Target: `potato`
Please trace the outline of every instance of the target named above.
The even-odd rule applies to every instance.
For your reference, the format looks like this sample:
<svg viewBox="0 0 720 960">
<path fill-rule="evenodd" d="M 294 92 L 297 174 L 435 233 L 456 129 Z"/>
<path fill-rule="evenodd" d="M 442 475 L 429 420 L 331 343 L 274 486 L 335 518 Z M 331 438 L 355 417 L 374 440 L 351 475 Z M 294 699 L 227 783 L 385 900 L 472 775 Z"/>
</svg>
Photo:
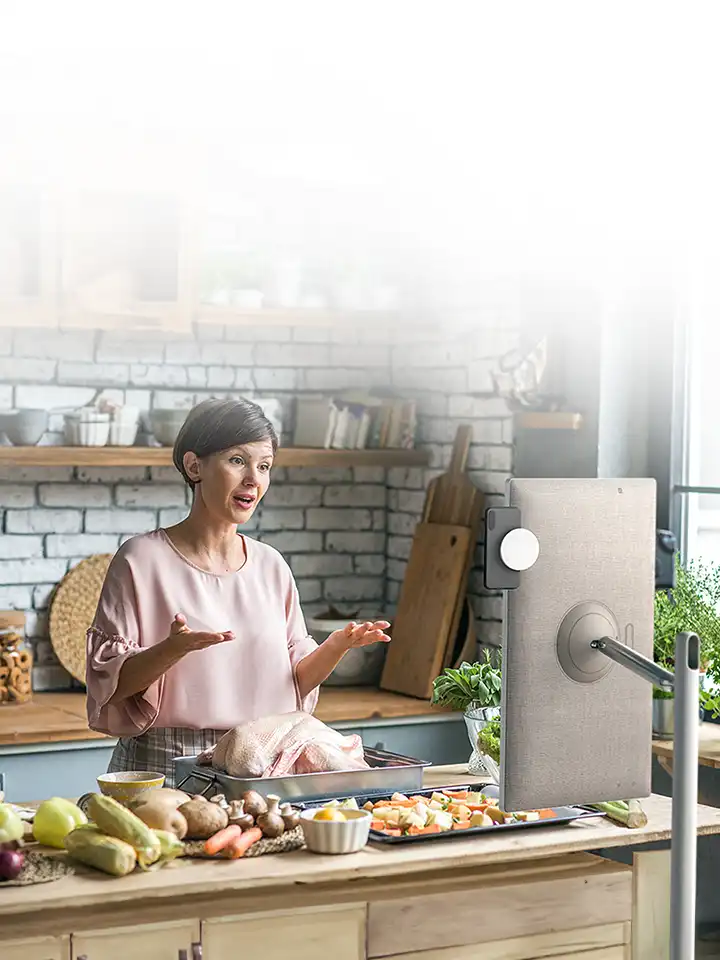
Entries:
<svg viewBox="0 0 720 960">
<path fill-rule="evenodd" d="M 191 800 L 179 807 L 179 812 L 185 819 L 187 823 L 187 838 L 192 839 L 205 840 L 228 825 L 228 814 L 217 804 L 204 800 Z"/>
<path fill-rule="evenodd" d="M 135 805 L 132 812 L 148 826 L 153 829 L 173 833 L 179 841 L 186 836 L 188 828 L 187 821 L 181 812 L 166 801 L 155 802 L 149 800 L 144 804 Z"/>
</svg>

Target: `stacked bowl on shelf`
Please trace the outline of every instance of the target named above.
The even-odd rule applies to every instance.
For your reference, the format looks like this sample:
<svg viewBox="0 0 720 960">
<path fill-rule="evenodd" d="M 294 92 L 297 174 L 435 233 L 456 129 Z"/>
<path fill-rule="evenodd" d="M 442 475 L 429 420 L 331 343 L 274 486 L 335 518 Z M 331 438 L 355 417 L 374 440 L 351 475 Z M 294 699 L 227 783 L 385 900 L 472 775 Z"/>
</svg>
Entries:
<svg viewBox="0 0 720 960">
<path fill-rule="evenodd" d="M 140 412 L 137 408 L 126 406 L 114 406 L 105 410 L 95 407 L 82 408 L 64 415 L 64 432 L 66 443 L 71 446 L 132 446 L 135 442 L 138 430 Z"/>
</svg>

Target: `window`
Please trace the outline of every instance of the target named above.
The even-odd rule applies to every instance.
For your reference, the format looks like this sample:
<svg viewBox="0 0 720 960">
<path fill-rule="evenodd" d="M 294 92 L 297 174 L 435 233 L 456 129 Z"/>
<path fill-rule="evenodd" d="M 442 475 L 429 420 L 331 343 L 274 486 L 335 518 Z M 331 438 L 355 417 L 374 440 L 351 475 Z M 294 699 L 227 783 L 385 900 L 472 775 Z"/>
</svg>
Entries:
<svg viewBox="0 0 720 960">
<path fill-rule="evenodd" d="M 675 435 L 676 461 L 674 465 L 673 522 L 683 557 L 720 565 L 720 317 L 714 310 L 705 310 L 702 318 L 690 322 L 683 330 L 676 354 L 678 363 L 675 414 Z"/>
</svg>

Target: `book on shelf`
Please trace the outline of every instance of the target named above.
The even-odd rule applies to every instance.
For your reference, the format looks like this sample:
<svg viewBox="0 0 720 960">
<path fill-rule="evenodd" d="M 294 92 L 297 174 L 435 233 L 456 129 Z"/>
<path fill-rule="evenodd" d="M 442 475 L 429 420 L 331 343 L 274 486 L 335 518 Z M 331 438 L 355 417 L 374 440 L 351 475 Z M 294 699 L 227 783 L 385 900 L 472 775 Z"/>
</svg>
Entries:
<svg viewBox="0 0 720 960">
<path fill-rule="evenodd" d="M 324 397 L 303 397 L 296 400 L 294 446 L 334 449 L 410 449 L 414 448 L 416 429 L 416 406 L 415 401 L 348 393 L 330 398 Z"/>
</svg>

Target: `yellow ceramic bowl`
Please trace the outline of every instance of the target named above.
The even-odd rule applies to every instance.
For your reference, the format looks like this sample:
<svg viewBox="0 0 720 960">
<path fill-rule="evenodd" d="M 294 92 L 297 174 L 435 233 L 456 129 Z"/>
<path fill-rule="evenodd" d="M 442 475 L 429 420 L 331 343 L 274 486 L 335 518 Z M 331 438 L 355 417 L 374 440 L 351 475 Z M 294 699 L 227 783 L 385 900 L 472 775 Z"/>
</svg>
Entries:
<svg viewBox="0 0 720 960">
<path fill-rule="evenodd" d="M 102 794 L 111 797 L 124 805 L 135 799 L 141 794 L 149 790 L 163 787 L 165 780 L 165 775 L 156 772 L 140 771 L 122 771 L 120 772 L 107 773 L 97 777 L 97 782 Z"/>
</svg>

